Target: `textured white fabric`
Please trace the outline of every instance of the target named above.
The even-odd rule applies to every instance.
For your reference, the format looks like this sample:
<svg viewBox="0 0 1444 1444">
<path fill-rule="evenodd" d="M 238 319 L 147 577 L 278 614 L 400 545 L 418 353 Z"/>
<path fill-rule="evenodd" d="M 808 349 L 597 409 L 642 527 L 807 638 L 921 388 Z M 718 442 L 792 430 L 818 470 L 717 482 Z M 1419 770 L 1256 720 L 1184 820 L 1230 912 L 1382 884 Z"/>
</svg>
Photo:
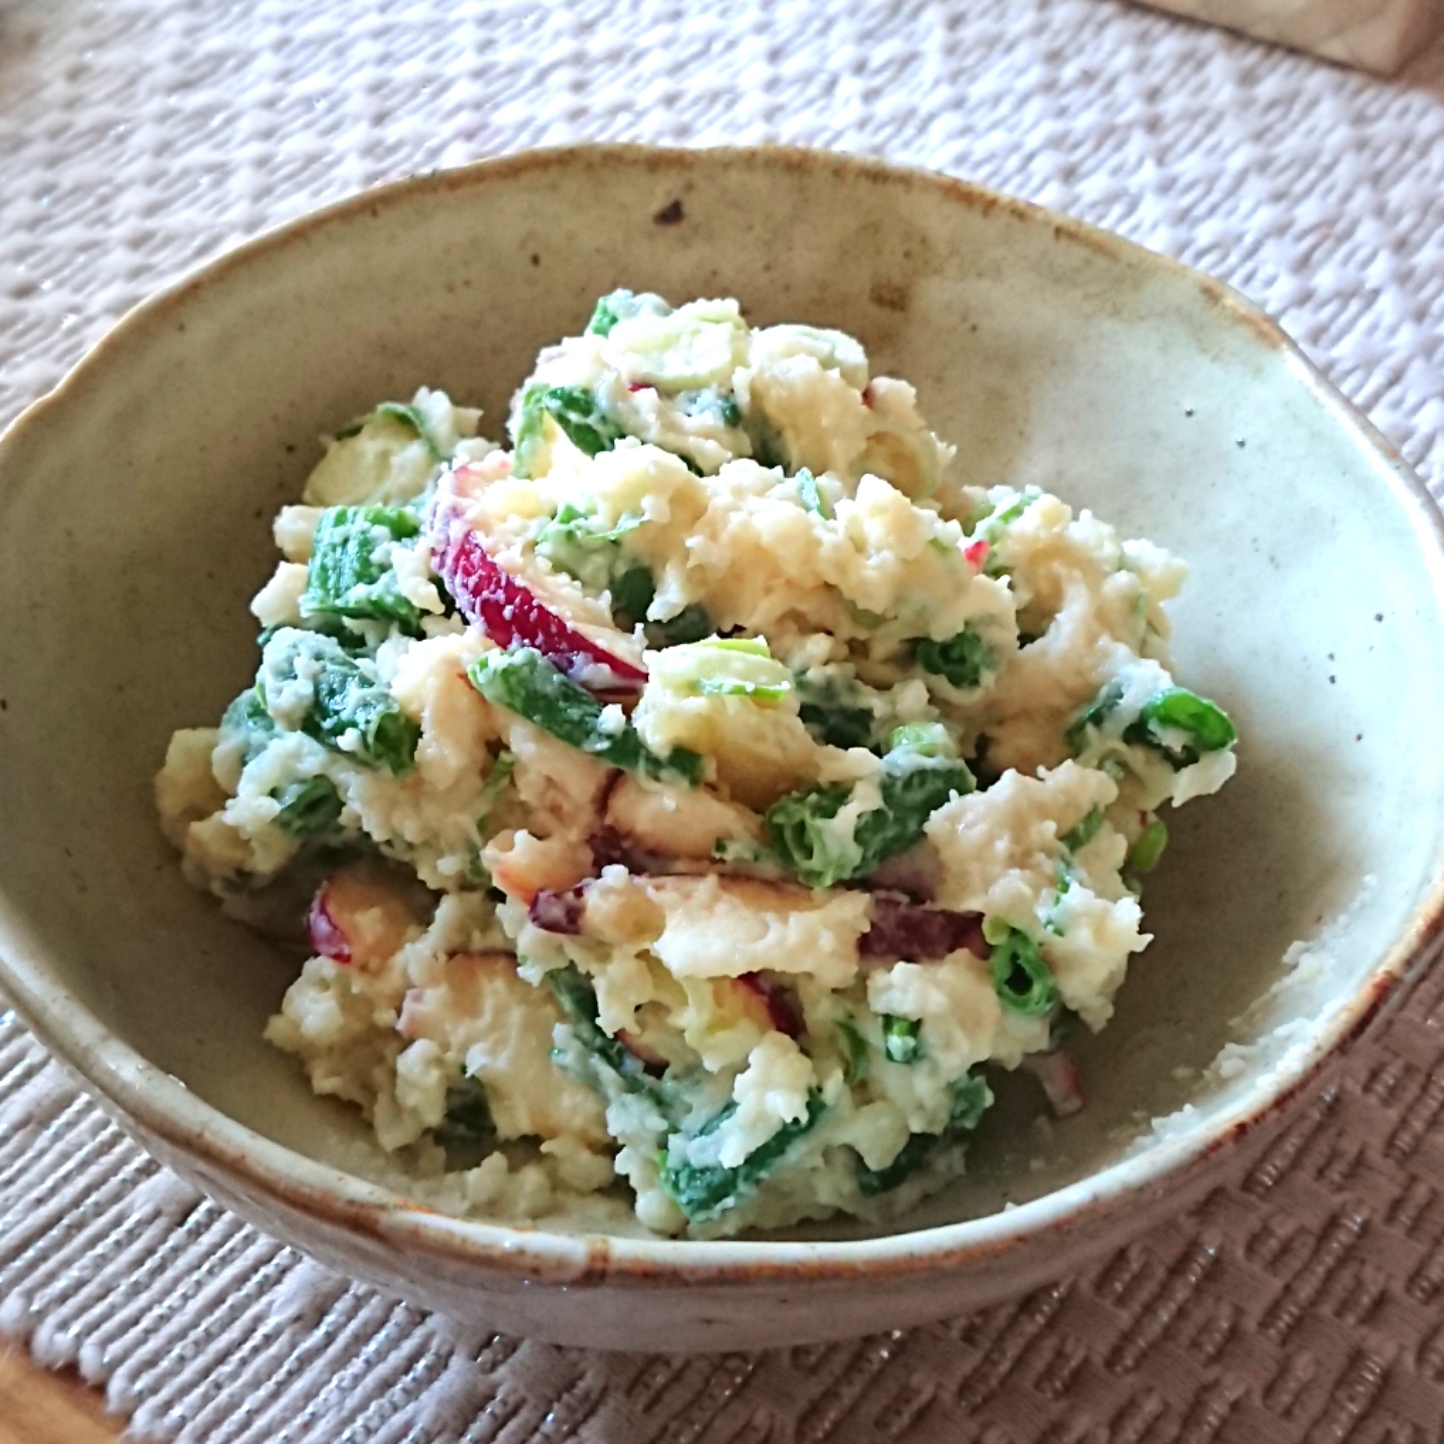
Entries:
<svg viewBox="0 0 1444 1444">
<path fill-rule="evenodd" d="M 506 150 L 585 137 L 704 143 L 773 139 L 845 148 L 952 171 L 1073 212 L 1222 275 L 1274 312 L 1438 490 L 1444 480 L 1444 46 L 1429 51 L 1397 82 L 1383 82 L 1110 0 L 794 0 L 416 3 L 0 0 L 0 421 L 50 386 L 119 313 L 180 270 L 261 228 L 370 183 Z M 1257 1145 L 1197 1214 L 1142 1237 L 1083 1277 L 959 1323 L 832 1347 L 692 1360 L 605 1357 L 468 1334 L 345 1282 L 249 1229 L 151 1164 L 75 1090 L 12 1019 L 0 1014 L 0 1324 L 49 1362 L 75 1361 L 148 1436 L 233 1444 L 454 1444 L 458 1441 L 955 1441 L 1092 1444 L 1331 1439 L 1422 1444 L 1444 1426 L 1444 1043 L 1439 982 L 1427 981 L 1277 1141 Z"/>
</svg>

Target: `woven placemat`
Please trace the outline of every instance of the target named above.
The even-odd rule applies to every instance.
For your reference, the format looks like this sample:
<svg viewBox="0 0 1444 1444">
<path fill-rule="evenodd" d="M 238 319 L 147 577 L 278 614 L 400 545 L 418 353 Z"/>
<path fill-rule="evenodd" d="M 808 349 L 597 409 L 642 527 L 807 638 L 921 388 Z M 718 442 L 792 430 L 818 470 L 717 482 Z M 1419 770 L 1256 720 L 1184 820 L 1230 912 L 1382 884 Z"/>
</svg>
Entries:
<svg viewBox="0 0 1444 1444">
<path fill-rule="evenodd" d="M 754 0 L 387 4 L 195 0 L 0 0 L 0 421 L 48 388 L 121 311 L 185 267 L 266 226 L 373 182 L 507 150 L 586 137 L 701 143 L 775 140 L 831 146 L 929 165 L 1056 205 L 1222 275 L 1274 313 L 1438 489 L 1444 485 L 1444 46 L 1387 83 L 1109 0 Z M 1444 1426 L 1444 978 L 1429 978 L 1191 1215 L 1147 1233 L 1084 1275 L 963 1321 L 841 1345 L 692 1360 L 596 1355 L 465 1331 L 334 1276 L 241 1223 L 147 1160 L 88 1102 L 11 1017 L 0 1012 L 0 1324 L 48 1363 L 74 1362 L 146 1436 L 221 1444 L 442 1444 L 565 1440 L 864 1444 L 893 1439 L 988 1444 L 1240 1444 L 1347 1439 L 1366 1444 L 1425 1444 Z"/>
</svg>

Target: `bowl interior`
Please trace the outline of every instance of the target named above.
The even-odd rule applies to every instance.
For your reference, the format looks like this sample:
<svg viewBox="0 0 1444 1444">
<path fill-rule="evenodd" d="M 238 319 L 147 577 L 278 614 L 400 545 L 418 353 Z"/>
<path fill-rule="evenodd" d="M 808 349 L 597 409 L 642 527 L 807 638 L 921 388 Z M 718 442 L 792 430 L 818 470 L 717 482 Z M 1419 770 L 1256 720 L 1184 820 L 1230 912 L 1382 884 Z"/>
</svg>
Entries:
<svg viewBox="0 0 1444 1444">
<path fill-rule="evenodd" d="M 857 333 L 880 370 L 910 378 L 968 480 L 1035 482 L 1185 556 L 1193 574 L 1174 615 L 1180 676 L 1230 709 L 1243 737 L 1238 778 L 1182 814 L 1145 906 L 1155 944 L 1135 963 L 1111 1027 L 1081 1046 L 1088 1110 L 1063 1124 L 1037 1123 L 1039 1098 L 1019 1079 L 980 1141 L 972 1174 L 912 1222 L 964 1218 L 1037 1195 L 1150 1147 L 1148 1120 L 1193 1102 L 1177 1128 L 1198 1131 L 1243 1097 L 1266 1098 L 1284 1050 L 1319 1039 L 1406 934 L 1436 882 L 1444 821 L 1444 747 L 1430 720 L 1444 703 L 1439 549 L 1430 507 L 1275 335 L 1198 277 L 1139 252 L 937 179 L 789 153 L 652 153 L 595 149 L 479 168 L 384 193 L 255 246 L 139 314 L 0 446 L 0 922 L 15 986 L 53 985 L 50 1034 L 87 1015 L 227 1115 L 301 1154 L 367 1174 L 381 1166 L 349 1112 L 310 1095 L 297 1065 L 259 1037 L 294 966 L 185 886 L 154 821 L 150 785 L 173 727 L 210 723 L 252 674 L 255 658 L 247 600 L 274 565 L 268 522 L 317 460 L 319 431 L 424 382 L 483 407 L 493 436 L 538 346 L 583 324 L 593 297 L 620 284 L 685 297 L 735 293 L 755 322 L 800 319 Z M 1323 937 L 1289 987 L 1277 988 L 1291 942 Z M 1230 1039 L 1256 1043 L 1222 1079 L 1205 1068 Z"/>
</svg>

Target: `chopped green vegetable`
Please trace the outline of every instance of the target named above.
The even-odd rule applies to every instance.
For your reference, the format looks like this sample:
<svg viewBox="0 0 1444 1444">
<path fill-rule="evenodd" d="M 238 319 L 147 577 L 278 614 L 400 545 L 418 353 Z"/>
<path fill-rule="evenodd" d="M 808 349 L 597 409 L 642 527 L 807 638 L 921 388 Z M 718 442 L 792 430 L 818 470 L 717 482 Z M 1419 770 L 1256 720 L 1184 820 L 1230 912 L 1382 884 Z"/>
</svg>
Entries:
<svg viewBox="0 0 1444 1444">
<path fill-rule="evenodd" d="M 469 681 L 487 700 L 517 713 L 557 738 L 612 765 L 656 777 L 672 776 L 693 785 L 701 780 L 704 760 L 695 753 L 679 747 L 663 759 L 649 750 L 629 721 L 611 726 L 602 703 L 585 688 L 567 678 L 534 648 L 519 648 L 507 652 L 493 651 L 477 659 L 466 671 Z"/>
<path fill-rule="evenodd" d="M 816 1125 L 826 1110 L 820 1094 L 815 1091 L 809 1094 L 806 1113 L 802 1118 L 788 1122 L 734 1168 L 712 1165 L 675 1164 L 663 1157 L 660 1183 L 691 1223 L 706 1222 L 732 1207 L 746 1194 L 750 1192 L 781 1162 L 794 1143 Z M 703 1125 L 696 1136 L 706 1136 L 716 1131 L 736 1110 L 736 1102 L 730 1102 Z"/>
<path fill-rule="evenodd" d="M 599 299 L 585 329 L 585 333 L 606 337 L 622 317 L 617 307 L 624 297 L 630 300 L 631 292 L 619 290 Z"/>
<path fill-rule="evenodd" d="M 614 622 L 621 630 L 630 631 L 643 621 L 655 595 L 655 582 L 650 572 L 644 565 L 635 565 L 624 572 L 611 583 L 611 609 Z"/>
<path fill-rule="evenodd" d="M 890 1061 L 901 1064 L 914 1064 L 922 1055 L 920 1035 L 921 1024 L 920 1020 L 882 1014 L 881 1020 L 884 1054 Z"/>
<path fill-rule="evenodd" d="M 837 1030 L 842 1043 L 844 1058 L 844 1079 L 850 1086 L 867 1077 L 870 1070 L 870 1052 L 867 1042 L 851 1017 L 838 1020 Z"/>
<path fill-rule="evenodd" d="M 824 744 L 842 748 L 871 746 L 875 722 L 874 713 L 866 706 L 851 705 L 830 690 L 813 692 L 811 700 L 802 701 L 799 717 L 814 739 Z"/>
<path fill-rule="evenodd" d="M 1091 733 L 1096 733 L 1118 708 L 1123 699 L 1125 688 L 1122 679 L 1114 678 L 1107 683 L 1087 706 L 1081 710 L 1065 730 L 1065 740 L 1074 753 L 1081 753 L 1088 743 Z"/>
<path fill-rule="evenodd" d="M 853 790 L 841 782 L 802 790 L 783 797 L 766 814 L 773 843 L 782 862 L 810 887 L 824 888 L 873 871 L 882 860 L 906 849 L 917 840 L 928 817 L 954 795 L 972 792 L 975 779 L 961 760 L 929 757 L 906 748 L 887 755 L 879 785 L 881 806 L 859 813 L 846 833 L 834 820 L 854 796 Z"/>
<path fill-rule="evenodd" d="M 1081 820 L 1060 839 L 1064 847 L 1073 852 L 1081 850 L 1097 833 L 1103 822 L 1102 809 L 1094 805 Z"/>
<path fill-rule="evenodd" d="M 972 1131 L 977 1128 L 986 1110 L 993 1101 L 993 1095 L 982 1075 L 971 1074 L 955 1081 L 951 1086 L 950 1130 Z"/>
<path fill-rule="evenodd" d="M 259 693 L 274 721 L 278 705 L 290 716 L 290 698 L 298 693 L 308 698 L 298 729 L 331 749 L 399 775 L 411 767 L 421 729 L 405 715 L 388 689 L 378 679 L 372 659 L 351 657 L 335 638 L 316 632 L 281 627 L 265 645 L 258 681 Z"/>
<path fill-rule="evenodd" d="M 395 419 L 414 429 L 434 459 L 439 462 L 446 461 L 446 452 L 437 440 L 422 412 L 414 405 L 408 403 L 384 402 L 376 409 L 375 416 Z"/>
<path fill-rule="evenodd" d="M 669 314 L 672 309 L 662 298 L 651 293 L 635 293 L 625 288 L 619 288 L 599 299 L 586 328 L 586 333 L 607 337 L 619 321 L 628 320 L 643 314 L 662 316 Z"/>
<path fill-rule="evenodd" d="M 866 1198 L 895 1189 L 923 1165 L 943 1141 L 942 1134 L 915 1133 L 910 1135 L 899 1152 L 888 1165 L 878 1171 L 870 1168 L 859 1158 L 857 1162 L 856 1179 L 860 1193 Z"/>
<path fill-rule="evenodd" d="M 618 1039 L 604 1032 L 598 1021 L 599 1010 L 594 987 L 585 974 L 572 963 L 562 968 L 548 971 L 545 977 L 578 1041 L 590 1056 L 594 1065 L 612 1075 L 630 1092 L 656 1093 L 657 1081 L 648 1076 L 641 1060 Z"/>
<path fill-rule="evenodd" d="M 509 781 L 516 764 L 515 754 L 508 749 L 502 749 L 492 763 L 480 793 L 479 804 L 479 823 L 484 823 L 497 804 Z"/>
<path fill-rule="evenodd" d="M 706 608 L 700 604 L 691 604 L 674 616 L 663 621 L 651 621 L 646 623 L 645 630 L 648 645 L 656 650 L 701 641 L 715 633 L 716 626 Z"/>
<path fill-rule="evenodd" d="M 896 1188 L 921 1168 L 942 1145 L 959 1142 L 964 1135 L 975 1130 L 994 1098 L 982 1076 L 968 1075 L 953 1083 L 949 1122 L 941 1134 L 913 1133 L 890 1164 L 879 1170 L 872 1170 L 859 1158 L 857 1163 L 856 1178 L 860 1193 L 867 1198 Z"/>
<path fill-rule="evenodd" d="M 825 498 L 820 493 L 816 479 L 810 469 L 803 467 L 798 470 L 794 479 L 797 485 L 805 509 L 830 520 L 831 512 Z"/>
<path fill-rule="evenodd" d="M 625 517 L 611 529 L 599 527 L 595 517 L 582 512 L 570 503 L 564 503 L 538 534 L 535 551 L 556 568 L 567 573 L 594 590 L 599 591 L 609 586 L 621 563 L 621 539 L 642 524 L 641 517 Z"/>
<path fill-rule="evenodd" d="M 433 1138 L 444 1147 L 488 1147 L 496 1141 L 496 1133 L 487 1095 L 480 1079 L 464 1074 L 459 1081 L 448 1087 L 445 1100 L 445 1113 L 441 1122 L 432 1131 Z"/>
<path fill-rule="evenodd" d="M 409 635 L 421 636 L 421 611 L 402 594 L 391 556 L 395 544 L 416 537 L 420 529 L 416 514 L 407 508 L 374 505 L 325 508 L 318 519 L 305 589 L 300 599 L 301 615 L 306 618 L 328 616 L 397 622 Z"/>
<path fill-rule="evenodd" d="M 709 638 L 670 649 L 665 652 L 666 674 L 669 686 L 704 696 L 740 697 L 762 706 L 776 706 L 792 692 L 795 684 L 791 673 L 772 657 L 768 644 L 764 638 Z"/>
<path fill-rule="evenodd" d="M 959 754 L 958 743 L 945 724 L 938 722 L 905 724 L 895 728 L 888 734 L 887 751 L 911 750 L 922 756 L 940 758 L 957 758 Z"/>
<path fill-rule="evenodd" d="M 370 414 L 355 419 L 335 432 L 336 440 L 346 439 L 357 434 L 372 421 L 385 418 L 395 420 L 415 431 L 435 461 L 442 462 L 446 460 L 446 453 L 437 440 L 422 412 L 414 404 L 385 401 Z"/>
<path fill-rule="evenodd" d="M 1125 864 L 1124 871 L 1136 877 L 1145 875 L 1154 870 L 1162 856 L 1168 842 L 1168 829 L 1162 819 L 1155 817 L 1147 824 L 1129 850 Z"/>
<path fill-rule="evenodd" d="M 742 421 L 742 414 L 740 406 L 733 396 L 728 395 L 723 397 L 720 404 L 720 417 L 724 425 L 730 428 L 738 428 Z"/>
<path fill-rule="evenodd" d="M 1050 969 L 1042 957 L 1037 944 L 1026 932 L 1007 926 L 1005 934 L 990 920 L 984 931 L 992 944 L 991 969 L 995 990 L 1004 1005 L 1026 1016 L 1040 1016 L 1049 1012 L 1058 1003 L 1058 990 Z"/>
<path fill-rule="evenodd" d="M 926 672 L 943 676 L 954 687 L 964 691 L 981 685 L 984 674 L 996 669 L 996 658 L 988 644 L 968 626 L 950 639 L 941 643 L 928 639 L 919 640 L 916 650 L 918 664 Z"/>
<path fill-rule="evenodd" d="M 226 709 L 220 722 L 219 741 L 224 746 L 239 747 L 241 766 L 255 759 L 277 734 L 278 729 L 266 708 L 260 689 L 253 684 L 235 698 Z"/>
<path fill-rule="evenodd" d="M 593 456 L 611 449 L 624 434 L 620 427 L 603 411 L 594 393 L 584 387 L 549 387 L 535 384 L 524 393 L 514 436 L 514 472 L 521 477 L 531 477 L 537 449 L 545 437 L 545 419 L 550 416 L 572 443 L 586 455 Z"/>
<path fill-rule="evenodd" d="M 984 574 L 991 577 L 1002 576 L 1008 569 L 996 548 L 1010 525 L 1021 517 L 1029 505 L 1042 494 L 1037 487 L 1028 486 L 1006 507 L 999 512 L 992 502 L 984 502 L 971 513 L 967 521 L 967 529 L 973 539 L 989 542 L 990 550 L 983 568 Z"/>
<path fill-rule="evenodd" d="M 285 831 L 294 837 L 307 837 L 329 831 L 339 820 L 343 807 L 343 801 L 333 782 L 323 775 L 316 775 L 302 782 L 291 783 L 271 794 L 281 806 L 274 821 Z"/>
<path fill-rule="evenodd" d="M 1204 753 L 1227 749 L 1237 740 L 1233 722 L 1215 704 L 1181 687 L 1166 687 L 1145 702 L 1134 719 L 1121 728 L 1122 743 L 1145 746 L 1161 753 L 1176 770 L 1198 762 Z M 1065 731 L 1065 739 L 1076 755 L 1086 751 L 1123 703 L 1127 688 L 1125 678 L 1117 677 L 1105 685 L 1091 703 L 1077 715 Z"/>
<path fill-rule="evenodd" d="M 1136 721 L 1123 732 L 1125 741 L 1142 743 L 1161 751 L 1176 769 L 1197 763 L 1203 753 L 1226 749 L 1236 741 L 1236 729 L 1227 715 L 1213 703 L 1183 688 L 1173 687 L 1158 694 L 1145 704 Z"/>
</svg>

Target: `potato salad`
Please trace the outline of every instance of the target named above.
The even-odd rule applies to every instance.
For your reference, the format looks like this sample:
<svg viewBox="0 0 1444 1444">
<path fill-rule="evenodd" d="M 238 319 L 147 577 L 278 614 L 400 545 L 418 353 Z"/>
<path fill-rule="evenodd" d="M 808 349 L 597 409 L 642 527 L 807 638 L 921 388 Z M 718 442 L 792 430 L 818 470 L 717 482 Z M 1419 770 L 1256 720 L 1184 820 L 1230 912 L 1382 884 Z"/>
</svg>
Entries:
<svg viewBox="0 0 1444 1444">
<path fill-rule="evenodd" d="M 274 531 L 282 561 L 253 600 L 260 664 L 216 726 L 176 732 L 156 785 L 161 817 L 189 878 L 247 921 L 305 944 L 306 956 L 266 1035 L 300 1062 L 314 1090 L 359 1108 L 383 1148 L 458 1211 L 513 1221 L 564 1213 L 586 1195 L 624 1197 L 647 1229 L 706 1238 L 846 1213 L 884 1224 L 960 1173 L 1000 1070 L 1030 1069 L 1057 1113 L 1084 1104 L 1064 1043 L 1070 1028 L 1102 1029 L 1132 957 L 1146 947 L 1139 897 L 1168 837 L 1161 811 L 1217 790 L 1234 772 L 1235 729 L 1223 710 L 1173 680 L 1165 606 L 1185 577 L 1173 556 L 1035 488 L 958 486 L 907 381 L 872 374 L 863 346 L 843 332 L 799 324 L 750 327 L 733 299 L 681 304 L 621 289 L 601 299 L 584 331 L 545 349 L 512 401 L 505 446 L 478 436 L 479 413 L 426 388 L 341 427 Z"/>
</svg>

